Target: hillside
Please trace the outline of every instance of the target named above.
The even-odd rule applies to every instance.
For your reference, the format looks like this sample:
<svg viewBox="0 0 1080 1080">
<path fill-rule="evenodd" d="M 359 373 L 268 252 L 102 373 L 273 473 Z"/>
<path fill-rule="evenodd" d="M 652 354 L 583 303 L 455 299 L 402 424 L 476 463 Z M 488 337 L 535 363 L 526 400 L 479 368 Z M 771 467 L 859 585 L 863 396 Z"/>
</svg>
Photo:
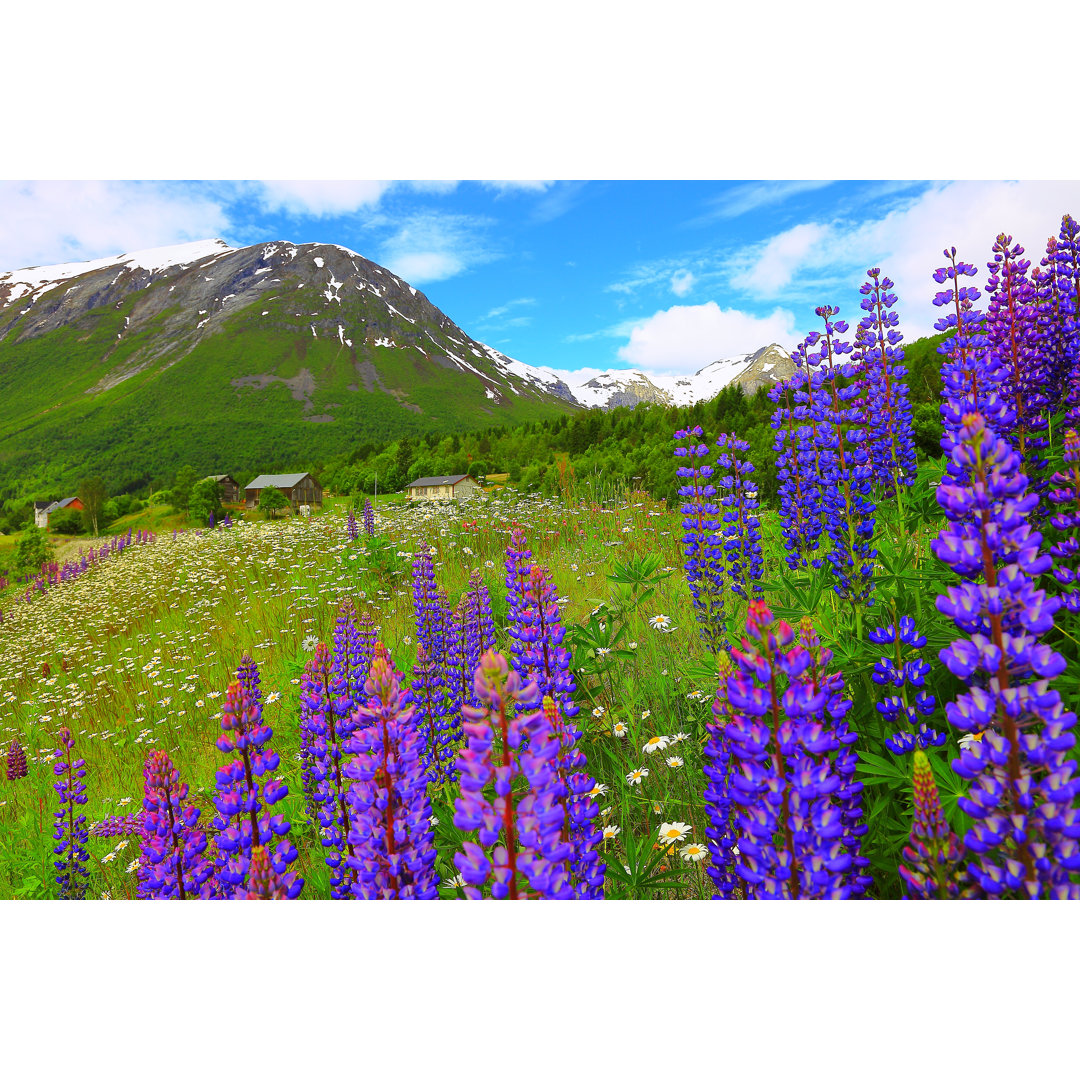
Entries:
<svg viewBox="0 0 1080 1080">
<path fill-rule="evenodd" d="M 67 489 L 92 472 L 102 474 L 110 491 L 132 490 L 188 464 L 208 473 L 305 467 L 365 440 L 381 441 L 435 431 L 462 431 L 559 415 L 577 408 L 566 385 L 477 342 L 406 282 L 352 251 L 335 245 L 271 243 L 236 249 L 216 239 L 82 263 L 0 273 L 0 498 L 46 488 Z"/>
</svg>

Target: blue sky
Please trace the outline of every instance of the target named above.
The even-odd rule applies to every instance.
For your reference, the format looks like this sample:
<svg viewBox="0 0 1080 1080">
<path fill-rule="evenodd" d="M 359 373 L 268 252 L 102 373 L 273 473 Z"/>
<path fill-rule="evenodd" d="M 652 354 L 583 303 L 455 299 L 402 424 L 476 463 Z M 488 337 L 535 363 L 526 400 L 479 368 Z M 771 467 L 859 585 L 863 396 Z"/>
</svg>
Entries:
<svg viewBox="0 0 1080 1080">
<path fill-rule="evenodd" d="M 172 182 L 0 181 L 0 214 L 8 226 L 0 239 L 0 268 L 76 260 L 217 235 L 236 247 L 274 239 L 342 244 L 397 272 L 473 336 L 526 363 L 572 372 L 572 380 L 603 369 L 637 367 L 653 373 L 691 373 L 713 360 L 776 342 L 790 348 L 815 326 L 814 306 L 831 302 L 852 320 L 858 316 L 858 290 L 868 266 L 879 266 L 897 282 L 902 328 L 910 338 L 930 331 L 934 318 L 932 273 L 945 246 L 955 244 L 964 258 L 984 265 L 997 232 L 1008 229 L 1038 259 L 1064 211 L 1080 214 L 1080 184 L 1064 181 L 781 181 L 615 181 L 415 182 L 343 181 Z"/>
</svg>

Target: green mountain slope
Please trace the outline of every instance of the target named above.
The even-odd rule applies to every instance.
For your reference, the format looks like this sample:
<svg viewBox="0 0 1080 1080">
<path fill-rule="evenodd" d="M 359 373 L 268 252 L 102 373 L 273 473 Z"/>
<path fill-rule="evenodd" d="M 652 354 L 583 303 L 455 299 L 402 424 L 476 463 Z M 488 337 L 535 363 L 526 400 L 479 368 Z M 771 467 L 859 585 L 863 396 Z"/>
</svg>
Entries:
<svg viewBox="0 0 1080 1080">
<path fill-rule="evenodd" d="M 473 340 L 406 283 L 350 251 L 329 245 L 272 244 L 233 250 L 220 243 L 195 261 L 153 269 L 117 262 L 50 281 L 48 269 L 32 272 L 0 276 L 0 497 L 75 486 L 82 477 L 100 472 L 114 493 L 172 475 L 182 463 L 202 472 L 275 471 L 308 467 L 361 442 L 519 422 L 575 411 L 558 385 L 543 385 L 523 366 Z"/>
</svg>

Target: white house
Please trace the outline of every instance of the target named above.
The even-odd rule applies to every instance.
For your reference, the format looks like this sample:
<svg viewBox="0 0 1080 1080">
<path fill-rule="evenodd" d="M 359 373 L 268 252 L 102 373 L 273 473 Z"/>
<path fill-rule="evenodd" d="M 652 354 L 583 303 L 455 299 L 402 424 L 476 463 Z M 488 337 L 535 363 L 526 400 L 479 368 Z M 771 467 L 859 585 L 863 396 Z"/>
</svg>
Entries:
<svg viewBox="0 0 1080 1080">
<path fill-rule="evenodd" d="M 466 499 L 482 493 L 482 488 L 473 478 L 465 474 L 445 476 L 427 477 L 418 478 L 406 487 L 406 496 L 408 500 L 452 501 Z"/>
</svg>

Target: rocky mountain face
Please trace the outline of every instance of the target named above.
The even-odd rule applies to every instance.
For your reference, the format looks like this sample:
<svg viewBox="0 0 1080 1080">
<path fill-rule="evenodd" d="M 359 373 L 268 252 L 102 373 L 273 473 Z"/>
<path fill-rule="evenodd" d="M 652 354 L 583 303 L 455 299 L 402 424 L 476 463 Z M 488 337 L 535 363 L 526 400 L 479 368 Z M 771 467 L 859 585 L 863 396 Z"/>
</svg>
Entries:
<svg viewBox="0 0 1080 1080">
<path fill-rule="evenodd" d="M 405 355 L 411 368 L 428 364 L 471 376 L 491 404 L 493 420 L 503 402 L 519 395 L 573 401 L 566 383 L 541 376 L 467 335 L 421 293 L 389 271 L 347 249 L 335 245 L 268 243 L 234 250 L 219 239 L 84 263 L 0 273 L 0 343 L 23 343 L 65 327 L 80 325 L 98 310 L 124 311 L 123 324 L 97 360 L 104 373 L 86 392 L 104 392 L 153 367 L 168 367 L 180 362 L 211 336 L 228 331 L 239 314 L 256 315 L 258 332 L 335 343 L 355 369 L 354 387 L 388 392 L 379 373 L 379 348 Z M 250 386 L 265 386 L 275 375 L 255 370 L 239 377 Z M 408 388 L 396 390 L 401 406 L 410 407 Z M 318 376 L 311 372 L 299 384 L 318 384 Z"/>
</svg>

